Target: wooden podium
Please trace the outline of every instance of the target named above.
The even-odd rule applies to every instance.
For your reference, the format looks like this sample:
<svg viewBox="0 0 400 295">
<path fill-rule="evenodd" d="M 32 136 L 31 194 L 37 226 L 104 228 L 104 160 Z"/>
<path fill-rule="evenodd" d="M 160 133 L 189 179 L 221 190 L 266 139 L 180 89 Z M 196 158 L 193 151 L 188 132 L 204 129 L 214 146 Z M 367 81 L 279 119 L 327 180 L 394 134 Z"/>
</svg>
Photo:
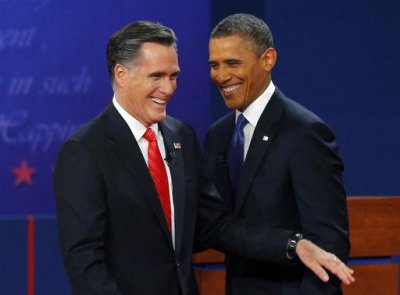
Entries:
<svg viewBox="0 0 400 295">
<path fill-rule="evenodd" d="M 399 268 L 400 264 L 400 196 L 386 197 L 366 196 L 349 197 L 347 201 L 349 216 L 351 250 L 349 263 L 355 271 L 356 282 L 349 286 L 343 286 L 344 295 L 358 295 L 362 294 L 377 295 L 387 295 L 400 294 L 399 282 L 400 276 Z M 223 265 L 224 255 L 216 250 L 210 250 L 193 255 L 196 276 L 201 295 L 223 295 L 225 291 L 225 273 Z"/>
</svg>

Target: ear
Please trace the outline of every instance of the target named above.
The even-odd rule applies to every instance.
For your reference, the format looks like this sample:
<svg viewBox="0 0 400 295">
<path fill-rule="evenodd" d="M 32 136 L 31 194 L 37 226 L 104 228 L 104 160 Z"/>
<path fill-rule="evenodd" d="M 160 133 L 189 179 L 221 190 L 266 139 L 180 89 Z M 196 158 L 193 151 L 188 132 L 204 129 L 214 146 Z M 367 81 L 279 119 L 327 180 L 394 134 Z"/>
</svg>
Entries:
<svg viewBox="0 0 400 295">
<path fill-rule="evenodd" d="M 128 78 L 129 78 L 129 69 L 126 67 L 120 64 L 116 64 L 114 68 L 114 79 L 116 84 L 120 87 L 124 87 Z"/>
<path fill-rule="evenodd" d="M 269 48 L 265 50 L 261 57 L 263 61 L 263 66 L 265 71 L 270 72 L 271 72 L 276 62 L 277 58 L 277 51 L 273 48 Z"/>
</svg>

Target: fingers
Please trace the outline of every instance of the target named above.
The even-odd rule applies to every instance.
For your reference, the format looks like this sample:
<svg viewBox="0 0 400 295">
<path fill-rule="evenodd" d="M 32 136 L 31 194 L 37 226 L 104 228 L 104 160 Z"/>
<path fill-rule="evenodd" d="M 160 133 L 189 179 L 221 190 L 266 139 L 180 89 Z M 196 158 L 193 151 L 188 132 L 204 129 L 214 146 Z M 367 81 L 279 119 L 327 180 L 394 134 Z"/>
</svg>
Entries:
<svg viewBox="0 0 400 295">
<path fill-rule="evenodd" d="M 347 266 L 338 258 L 333 254 L 325 251 L 322 252 L 325 252 L 323 256 L 319 258 L 317 258 L 319 263 L 323 268 L 328 270 L 333 274 L 337 276 L 344 284 L 348 285 L 355 281 L 354 277 L 353 276 L 354 271 Z"/>
<path fill-rule="evenodd" d="M 304 239 L 299 242 L 296 252 L 301 261 L 323 281 L 326 282 L 329 280 L 329 276 L 326 270 L 328 270 L 333 274 L 337 276 L 344 284 L 348 285 L 355 281 L 353 275 L 354 271 L 344 264 L 338 257 L 333 254 L 322 249 L 313 243 Z"/>
<path fill-rule="evenodd" d="M 351 269 L 346 265 L 338 258 L 334 255 L 330 253 L 327 252 L 329 258 L 327 260 L 323 261 L 322 266 L 327 269 L 332 273 L 336 275 L 344 284 L 348 285 L 355 281 L 355 279 L 353 275 L 354 271 L 354 270 Z"/>
<path fill-rule="evenodd" d="M 314 274 L 318 276 L 320 280 L 322 280 L 324 282 L 328 282 L 329 280 L 329 276 L 325 269 L 318 264 L 314 264 L 309 266 L 310 270 L 311 270 L 315 273 Z"/>
<path fill-rule="evenodd" d="M 303 239 L 299 241 L 296 249 L 296 253 L 305 266 L 315 273 L 322 281 L 327 282 L 329 279 L 329 275 L 322 266 L 318 259 L 323 259 L 326 252 L 308 240 Z"/>
</svg>

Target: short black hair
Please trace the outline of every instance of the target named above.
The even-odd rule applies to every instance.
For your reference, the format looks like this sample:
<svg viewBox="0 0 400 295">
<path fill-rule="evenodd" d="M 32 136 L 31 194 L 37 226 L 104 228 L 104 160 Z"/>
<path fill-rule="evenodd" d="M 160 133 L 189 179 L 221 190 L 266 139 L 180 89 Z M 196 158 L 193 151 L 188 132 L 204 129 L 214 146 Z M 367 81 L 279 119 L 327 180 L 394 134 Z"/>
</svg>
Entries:
<svg viewBox="0 0 400 295">
<path fill-rule="evenodd" d="M 256 54 L 260 56 L 264 51 L 268 48 L 274 47 L 273 37 L 271 32 L 268 26 L 264 21 L 254 15 L 241 13 L 239 14 L 230 15 L 217 24 L 211 33 L 210 38 L 219 38 L 232 36 L 237 35 L 241 37 L 245 40 L 251 42 L 255 47 Z"/>
</svg>

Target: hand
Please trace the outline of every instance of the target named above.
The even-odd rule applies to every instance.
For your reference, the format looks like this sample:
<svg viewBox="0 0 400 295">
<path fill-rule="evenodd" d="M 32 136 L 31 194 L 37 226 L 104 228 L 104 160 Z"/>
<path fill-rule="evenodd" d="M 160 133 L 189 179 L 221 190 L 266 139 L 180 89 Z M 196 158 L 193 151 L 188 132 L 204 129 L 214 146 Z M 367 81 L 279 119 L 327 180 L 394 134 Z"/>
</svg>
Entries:
<svg viewBox="0 0 400 295">
<path fill-rule="evenodd" d="M 317 275 L 322 281 L 326 282 L 329 280 L 329 276 L 326 270 L 328 270 L 332 273 L 336 275 L 344 284 L 349 285 L 355 281 L 355 279 L 353 276 L 354 271 L 348 267 L 338 258 L 333 254 L 324 250 L 316 245 L 310 241 L 305 239 L 301 239 L 297 244 L 296 253 L 299 258 L 304 264 L 307 267 Z"/>
</svg>

